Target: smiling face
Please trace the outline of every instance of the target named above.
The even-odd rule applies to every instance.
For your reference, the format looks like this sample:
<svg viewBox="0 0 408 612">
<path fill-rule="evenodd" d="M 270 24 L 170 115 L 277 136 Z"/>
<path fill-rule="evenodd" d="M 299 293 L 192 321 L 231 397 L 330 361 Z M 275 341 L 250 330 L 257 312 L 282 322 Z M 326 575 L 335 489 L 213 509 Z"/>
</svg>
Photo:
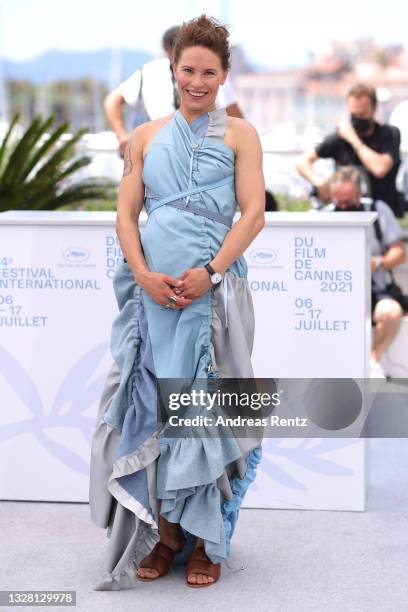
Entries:
<svg viewBox="0 0 408 612">
<path fill-rule="evenodd" d="M 218 91 L 220 85 L 223 85 L 227 77 L 227 71 L 222 68 L 220 57 L 208 48 L 197 45 L 183 49 L 178 60 L 177 64 L 173 64 L 174 75 L 178 85 L 180 100 L 180 110 L 188 116 L 200 115 L 215 109 L 215 102 Z"/>
</svg>

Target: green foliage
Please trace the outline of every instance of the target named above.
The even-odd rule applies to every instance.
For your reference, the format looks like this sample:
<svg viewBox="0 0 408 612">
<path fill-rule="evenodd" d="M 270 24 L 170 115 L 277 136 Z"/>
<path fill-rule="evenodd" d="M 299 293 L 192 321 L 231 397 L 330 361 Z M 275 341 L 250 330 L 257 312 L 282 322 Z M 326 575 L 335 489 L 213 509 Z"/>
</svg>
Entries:
<svg viewBox="0 0 408 612">
<path fill-rule="evenodd" d="M 290 196 L 285 193 L 273 193 L 278 203 L 279 211 L 298 212 L 304 212 L 310 210 L 310 202 L 306 198 L 302 198 Z"/>
<path fill-rule="evenodd" d="M 65 210 L 96 211 L 116 211 L 117 207 L 116 206 L 116 200 L 105 200 L 107 201 L 102 201 L 84 202 L 79 205 L 74 206 L 72 205 L 65 205 L 60 207 L 59 210 Z"/>
<path fill-rule="evenodd" d="M 408 216 L 406 213 L 405 216 L 403 218 L 399 218 L 398 221 L 402 229 L 406 231 L 408 230 Z"/>
<path fill-rule="evenodd" d="M 72 176 L 78 170 L 88 165 L 92 161 L 89 156 L 75 156 L 75 147 L 85 131 L 84 128 L 77 131 L 67 140 L 60 142 L 61 135 L 68 131 L 70 125 L 66 122 L 56 127 L 54 114 L 44 120 L 39 116 L 35 117 L 21 138 L 16 141 L 12 136 L 20 114 L 16 114 L 0 147 L 0 211 L 11 210 L 53 210 L 64 205 L 74 205 L 86 201 L 104 201 L 112 198 L 114 186 L 112 182 L 102 178 L 94 178 L 73 182 Z"/>
</svg>

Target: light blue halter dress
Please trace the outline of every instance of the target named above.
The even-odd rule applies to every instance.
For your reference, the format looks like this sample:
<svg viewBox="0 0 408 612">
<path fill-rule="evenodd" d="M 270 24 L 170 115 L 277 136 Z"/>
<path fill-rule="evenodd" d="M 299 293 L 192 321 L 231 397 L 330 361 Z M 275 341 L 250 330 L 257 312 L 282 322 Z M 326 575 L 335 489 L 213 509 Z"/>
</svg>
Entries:
<svg viewBox="0 0 408 612">
<path fill-rule="evenodd" d="M 207 554 L 213 563 L 226 561 L 230 554 L 230 543 L 241 503 L 261 458 L 260 440 L 255 438 L 201 437 L 192 428 L 183 438 L 167 437 L 158 431 L 156 379 L 215 379 L 219 377 L 253 378 L 251 358 L 254 333 L 254 315 L 245 259 L 242 255 L 227 270 L 221 283 L 183 309 L 172 310 L 158 304 L 136 283 L 126 261 L 118 266 L 113 284 L 120 311 L 112 326 L 111 349 L 114 360 L 100 403 L 92 445 L 90 483 L 90 505 L 92 521 L 107 531 L 109 542 L 107 575 L 95 590 L 116 590 L 133 587 L 137 583 L 136 570 L 142 558 L 148 554 L 158 539 L 159 515 L 181 525 L 187 543 L 174 562 L 185 563 L 197 537 L 203 538 Z M 220 109 L 202 115 L 189 124 L 179 110 L 161 129 L 150 144 L 144 161 L 143 178 L 146 190 L 145 207 L 149 217 L 140 237 L 145 259 L 150 270 L 178 277 L 189 268 L 201 267 L 214 258 L 231 226 L 236 208 L 234 181 L 234 151 L 223 142 L 227 121 L 226 110 Z"/>
</svg>

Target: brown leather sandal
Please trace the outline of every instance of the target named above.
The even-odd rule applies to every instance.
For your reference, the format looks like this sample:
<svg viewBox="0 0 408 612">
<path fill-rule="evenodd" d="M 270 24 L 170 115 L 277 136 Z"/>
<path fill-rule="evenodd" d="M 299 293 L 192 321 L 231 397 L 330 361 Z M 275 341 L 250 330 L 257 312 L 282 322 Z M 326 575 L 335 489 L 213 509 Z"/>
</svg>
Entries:
<svg viewBox="0 0 408 612">
<path fill-rule="evenodd" d="M 221 573 L 221 563 L 212 563 L 206 554 L 204 548 L 200 546 L 194 549 L 189 558 L 186 570 L 186 581 L 188 586 L 194 588 L 198 588 L 211 586 L 217 582 Z M 188 577 L 192 574 L 203 574 L 213 578 L 213 582 L 208 582 L 203 584 L 193 583 L 189 582 Z"/>
<path fill-rule="evenodd" d="M 150 578 L 141 576 L 136 573 L 136 577 L 141 581 L 150 581 L 155 580 L 167 574 L 176 553 L 168 546 L 159 541 L 155 545 L 150 554 L 143 558 L 138 567 L 138 568 L 144 568 L 153 569 L 158 572 L 158 576 Z"/>
</svg>

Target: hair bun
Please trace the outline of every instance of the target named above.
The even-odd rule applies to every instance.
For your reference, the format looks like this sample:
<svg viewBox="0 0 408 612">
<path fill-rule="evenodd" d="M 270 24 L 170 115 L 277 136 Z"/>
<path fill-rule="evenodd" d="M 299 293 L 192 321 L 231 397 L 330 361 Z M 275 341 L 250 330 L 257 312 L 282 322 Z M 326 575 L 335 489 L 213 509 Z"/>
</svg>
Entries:
<svg viewBox="0 0 408 612">
<path fill-rule="evenodd" d="M 173 53 L 173 62 L 178 63 L 182 51 L 186 48 L 194 46 L 202 46 L 209 49 L 219 56 L 223 69 L 227 71 L 230 67 L 230 56 L 229 33 L 228 28 L 223 24 L 213 17 L 203 14 L 198 17 L 189 21 L 183 23 L 178 33 L 175 43 Z"/>
</svg>

